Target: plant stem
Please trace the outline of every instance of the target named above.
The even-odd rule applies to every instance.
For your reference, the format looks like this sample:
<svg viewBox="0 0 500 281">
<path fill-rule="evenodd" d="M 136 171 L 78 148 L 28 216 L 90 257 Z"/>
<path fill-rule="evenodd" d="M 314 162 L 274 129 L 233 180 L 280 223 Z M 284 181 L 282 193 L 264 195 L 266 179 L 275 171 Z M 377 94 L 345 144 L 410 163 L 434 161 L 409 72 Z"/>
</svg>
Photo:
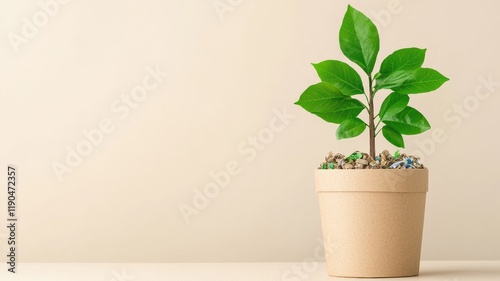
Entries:
<svg viewBox="0 0 500 281">
<path fill-rule="evenodd" d="M 375 136 L 376 138 L 374 121 L 375 117 L 374 114 L 374 110 L 373 95 L 374 97 L 373 88 L 373 82 L 371 74 L 370 74 L 368 78 L 369 78 L 369 127 L 370 147 L 370 155 L 374 160 L 375 158 Z"/>
</svg>

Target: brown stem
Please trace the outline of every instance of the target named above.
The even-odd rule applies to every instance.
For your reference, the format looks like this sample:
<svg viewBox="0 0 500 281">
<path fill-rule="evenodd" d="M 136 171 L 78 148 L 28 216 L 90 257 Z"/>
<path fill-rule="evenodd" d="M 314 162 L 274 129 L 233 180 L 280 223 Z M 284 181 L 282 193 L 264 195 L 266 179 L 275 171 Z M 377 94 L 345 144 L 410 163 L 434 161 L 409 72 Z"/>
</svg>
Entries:
<svg viewBox="0 0 500 281">
<path fill-rule="evenodd" d="M 375 139 L 376 135 L 375 134 L 374 113 L 373 92 L 373 88 L 372 83 L 373 83 L 371 75 L 369 75 L 369 127 L 370 147 L 370 155 L 374 160 L 375 158 Z"/>
</svg>

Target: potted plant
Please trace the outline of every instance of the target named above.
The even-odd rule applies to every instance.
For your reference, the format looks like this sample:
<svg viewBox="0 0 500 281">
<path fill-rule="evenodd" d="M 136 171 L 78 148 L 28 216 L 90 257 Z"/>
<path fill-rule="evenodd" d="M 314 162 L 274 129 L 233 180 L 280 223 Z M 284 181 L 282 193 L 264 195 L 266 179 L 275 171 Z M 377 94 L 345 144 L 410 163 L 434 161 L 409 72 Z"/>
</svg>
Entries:
<svg viewBox="0 0 500 281">
<path fill-rule="evenodd" d="M 340 48 L 345 56 L 360 67 L 367 81 L 365 86 L 357 71 L 346 63 L 335 60 L 327 60 L 313 65 L 322 82 L 307 87 L 296 104 L 328 122 L 340 124 L 335 134 L 338 140 L 356 137 L 369 129 L 369 153 L 356 152 L 348 156 L 330 153 L 315 173 L 316 189 L 318 193 L 328 272 L 331 276 L 354 277 L 393 277 L 418 275 L 419 267 L 426 194 L 428 187 L 428 169 L 418 162 L 418 158 L 397 152 L 391 156 L 386 149 L 376 156 L 375 140 L 380 132 L 394 146 L 404 148 L 403 135 L 413 135 L 422 133 L 430 129 L 429 123 L 419 111 L 409 105 L 410 95 L 430 92 L 436 90 L 449 79 L 435 70 L 423 67 L 426 49 L 408 48 L 397 50 L 383 60 L 378 72 L 374 72 L 379 46 L 379 34 L 373 22 L 359 11 L 348 5 L 339 33 Z M 382 94 L 383 90 L 390 91 L 381 104 L 380 109 L 376 114 L 374 99 Z M 368 121 L 363 121 L 359 116 L 363 111 L 367 111 Z"/>
</svg>

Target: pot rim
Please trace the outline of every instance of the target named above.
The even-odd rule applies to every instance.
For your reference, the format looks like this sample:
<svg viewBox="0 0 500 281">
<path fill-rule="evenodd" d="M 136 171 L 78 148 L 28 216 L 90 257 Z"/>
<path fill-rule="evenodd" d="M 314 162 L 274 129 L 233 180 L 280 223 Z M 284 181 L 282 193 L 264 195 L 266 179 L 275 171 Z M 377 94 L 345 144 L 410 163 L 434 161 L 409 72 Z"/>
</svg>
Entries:
<svg viewBox="0 0 500 281">
<path fill-rule="evenodd" d="M 315 170 L 316 191 L 319 193 L 330 192 L 394 192 L 407 193 L 428 192 L 428 176 L 429 170 L 425 168 L 423 169 L 352 169 L 347 170 L 341 169 L 319 169 Z"/>
</svg>

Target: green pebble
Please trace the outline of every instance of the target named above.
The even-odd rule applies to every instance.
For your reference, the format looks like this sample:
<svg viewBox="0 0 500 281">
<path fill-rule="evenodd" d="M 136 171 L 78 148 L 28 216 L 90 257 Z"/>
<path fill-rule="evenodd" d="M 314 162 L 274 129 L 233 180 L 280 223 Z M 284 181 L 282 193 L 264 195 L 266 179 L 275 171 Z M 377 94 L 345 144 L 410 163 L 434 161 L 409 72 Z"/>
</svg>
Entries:
<svg viewBox="0 0 500 281">
<path fill-rule="evenodd" d="M 360 159 L 363 157 L 363 154 L 359 152 L 355 152 L 353 153 L 345 159 L 351 160 L 355 160 Z"/>
<path fill-rule="evenodd" d="M 398 159 L 400 157 L 400 153 L 399 150 L 396 150 L 394 154 L 394 158 Z"/>
</svg>

